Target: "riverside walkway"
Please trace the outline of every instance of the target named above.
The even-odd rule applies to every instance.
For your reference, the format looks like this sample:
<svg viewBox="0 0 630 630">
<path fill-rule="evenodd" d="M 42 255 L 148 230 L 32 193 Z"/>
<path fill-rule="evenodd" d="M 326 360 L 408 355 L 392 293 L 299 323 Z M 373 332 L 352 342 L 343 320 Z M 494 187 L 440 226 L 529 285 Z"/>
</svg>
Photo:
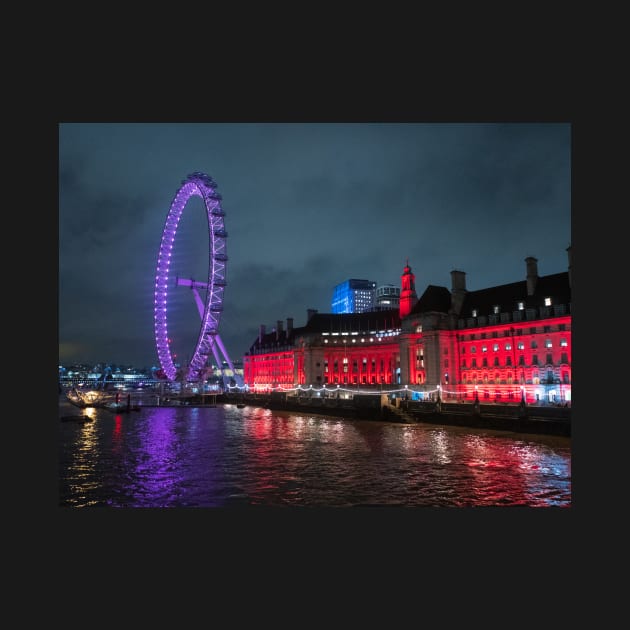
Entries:
<svg viewBox="0 0 630 630">
<path fill-rule="evenodd" d="M 179 406 L 212 407 L 218 404 L 230 404 L 252 406 L 291 412 L 308 413 L 413 424 L 423 423 L 498 430 L 523 433 L 546 434 L 571 437 L 571 408 L 548 405 L 527 405 L 519 403 L 494 403 L 426 401 L 415 401 L 398 398 L 391 399 L 388 394 L 374 395 L 356 395 L 347 398 L 332 396 L 327 397 L 289 396 L 283 393 L 211 393 L 201 394 L 179 393 L 160 394 L 146 390 L 118 397 L 110 393 L 99 396 L 99 400 L 86 405 L 87 400 L 77 406 L 95 406 L 108 408 L 113 411 L 121 411 L 126 407 L 138 410 L 144 407 L 175 407 Z"/>
</svg>

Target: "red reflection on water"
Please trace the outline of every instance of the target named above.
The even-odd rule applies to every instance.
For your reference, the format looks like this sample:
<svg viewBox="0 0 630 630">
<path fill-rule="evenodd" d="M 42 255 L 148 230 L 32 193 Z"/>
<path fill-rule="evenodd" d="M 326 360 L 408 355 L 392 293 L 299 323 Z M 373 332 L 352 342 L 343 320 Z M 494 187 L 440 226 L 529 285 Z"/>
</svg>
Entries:
<svg viewBox="0 0 630 630">
<path fill-rule="evenodd" d="M 118 454 L 121 452 L 122 444 L 122 416 L 118 413 L 115 418 L 114 426 L 112 436 L 112 449 L 113 453 Z"/>
<path fill-rule="evenodd" d="M 506 502 L 512 505 L 532 504 L 532 497 L 540 488 L 540 474 L 545 471 L 532 460 L 540 455 L 534 453 L 532 447 L 525 444 L 516 447 L 513 442 L 494 439 L 485 439 L 480 436 L 466 440 L 466 456 L 463 461 L 471 470 L 473 476 L 471 488 L 479 505 L 499 505 Z M 543 506 L 546 502 L 542 497 L 539 504 Z"/>
<path fill-rule="evenodd" d="M 265 503 L 265 494 L 276 489 L 277 485 L 274 481 L 274 465 L 275 461 L 274 446 L 276 442 L 275 435 L 277 431 L 278 419 L 274 423 L 269 413 L 265 410 L 260 409 L 248 415 L 248 421 L 246 425 L 247 434 L 253 439 L 249 450 L 249 464 L 253 470 L 253 485 L 246 488 L 247 493 L 251 498 L 253 504 Z"/>
</svg>

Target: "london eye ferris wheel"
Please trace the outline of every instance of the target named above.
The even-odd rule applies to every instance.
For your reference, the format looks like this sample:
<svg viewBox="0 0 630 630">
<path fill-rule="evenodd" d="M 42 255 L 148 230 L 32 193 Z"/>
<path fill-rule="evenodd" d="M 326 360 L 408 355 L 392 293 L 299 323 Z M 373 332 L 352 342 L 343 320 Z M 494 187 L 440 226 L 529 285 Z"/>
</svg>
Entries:
<svg viewBox="0 0 630 630">
<path fill-rule="evenodd" d="M 156 271 L 154 301 L 154 329 L 157 352 L 162 371 L 168 380 L 200 381 L 204 378 L 208 361 L 211 355 L 215 358 L 218 368 L 226 363 L 235 376 L 234 368 L 219 334 L 219 324 L 222 312 L 228 259 L 226 247 L 227 235 L 224 223 L 225 213 L 221 205 L 222 197 L 216 190 L 217 185 L 211 177 L 201 172 L 193 172 L 183 180 L 172 202 L 165 222 L 159 249 Z M 207 218 L 208 234 L 207 275 L 200 281 L 172 276 L 172 255 L 181 218 L 190 199 L 196 196 L 201 198 Z M 169 305 L 176 287 L 189 287 L 194 298 L 201 322 L 191 357 L 184 369 L 178 368 L 171 350 L 171 340 L 169 334 Z"/>
</svg>

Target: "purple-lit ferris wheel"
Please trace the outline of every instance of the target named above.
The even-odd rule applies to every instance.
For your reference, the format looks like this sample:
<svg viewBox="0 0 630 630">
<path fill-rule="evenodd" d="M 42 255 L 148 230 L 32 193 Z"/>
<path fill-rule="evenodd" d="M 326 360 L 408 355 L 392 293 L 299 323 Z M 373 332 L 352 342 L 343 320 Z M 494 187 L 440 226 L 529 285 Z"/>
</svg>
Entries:
<svg viewBox="0 0 630 630">
<path fill-rule="evenodd" d="M 221 206 L 221 195 L 216 192 L 216 183 L 206 173 L 194 172 L 186 177 L 174 198 L 167 216 L 163 232 L 157 261 L 154 308 L 154 326 L 157 351 L 162 370 L 170 382 L 180 378 L 187 381 L 198 381 L 204 379 L 208 358 L 212 353 L 220 369 L 223 363 L 219 356 L 218 349 L 234 375 L 234 369 L 218 333 L 220 317 L 223 307 L 223 297 L 226 284 L 227 257 L 226 248 L 227 233 L 224 224 L 224 212 Z M 207 216 L 209 231 L 209 249 L 207 281 L 202 282 L 189 279 L 175 278 L 173 283 L 170 275 L 171 257 L 179 223 L 187 203 L 195 195 L 202 199 Z M 173 359 L 170 348 L 168 318 L 169 298 L 169 287 L 187 286 L 192 290 L 201 320 L 198 337 L 191 359 L 183 372 L 179 371 Z M 199 289 L 204 295 L 203 299 Z"/>
</svg>

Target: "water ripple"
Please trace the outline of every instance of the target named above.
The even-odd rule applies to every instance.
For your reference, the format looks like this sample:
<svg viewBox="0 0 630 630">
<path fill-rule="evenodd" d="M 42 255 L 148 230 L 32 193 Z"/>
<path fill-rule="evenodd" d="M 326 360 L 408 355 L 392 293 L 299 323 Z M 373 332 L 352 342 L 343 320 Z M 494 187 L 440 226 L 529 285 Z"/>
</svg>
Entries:
<svg viewBox="0 0 630 630">
<path fill-rule="evenodd" d="M 251 407 L 218 406 L 213 408 L 144 408 L 140 413 L 115 415 L 99 409 L 90 423 L 60 423 L 59 472 L 60 505 L 71 507 L 224 507 L 248 505 L 350 507 L 456 507 L 495 506 L 566 507 L 571 506 L 571 451 L 569 438 L 507 434 L 455 427 L 431 427 L 282 413 Z"/>
</svg>

